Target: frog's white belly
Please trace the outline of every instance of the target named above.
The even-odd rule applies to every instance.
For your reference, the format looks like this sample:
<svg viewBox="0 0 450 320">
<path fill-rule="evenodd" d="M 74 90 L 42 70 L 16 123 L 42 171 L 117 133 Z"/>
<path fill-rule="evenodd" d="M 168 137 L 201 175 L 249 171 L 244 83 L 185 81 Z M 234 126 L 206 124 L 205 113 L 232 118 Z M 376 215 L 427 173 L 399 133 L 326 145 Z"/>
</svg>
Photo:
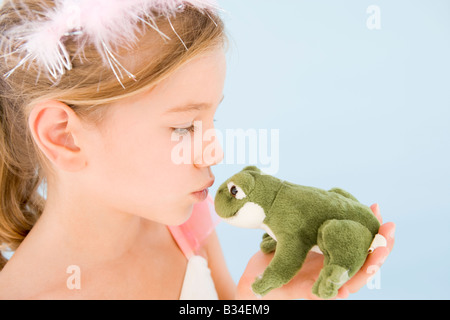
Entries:
<svg viewBox="0 0 450 320">
<path fill-rule="evenodd" d="M 259 205 L 253 202 L 248 202 L 239 209 L 235 215 L 229 218 L 224 218 L 224 222 L 225 221 L 230 224 L 238 227 L 247 228 L 253 228 L 262 229 L 268 233 L 276 242 L 278 240 L 272 230 L 263 222 L 266 216 L 263 208 Z M 318 253 L 322 253 L 318 246 L 316 245 L 310 250 Z"/>
</svg>

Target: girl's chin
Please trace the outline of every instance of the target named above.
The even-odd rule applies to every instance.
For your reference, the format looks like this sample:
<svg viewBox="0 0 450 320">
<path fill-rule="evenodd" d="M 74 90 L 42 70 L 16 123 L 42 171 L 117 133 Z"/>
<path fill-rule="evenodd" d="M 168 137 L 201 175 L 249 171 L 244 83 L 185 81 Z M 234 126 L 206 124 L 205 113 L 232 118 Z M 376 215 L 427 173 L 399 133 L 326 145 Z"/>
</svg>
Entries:
<svg viewBox="0 0 450 320">
<path fill-rule="evenodd" d="M 193 204 L 186 208 L 181 210 L 173 215 L 171 221 L 166 225 L 173 226 L 177 226 L 182 224 L 186 222 L 191 216 L 193 209 Z"/>
</svg>

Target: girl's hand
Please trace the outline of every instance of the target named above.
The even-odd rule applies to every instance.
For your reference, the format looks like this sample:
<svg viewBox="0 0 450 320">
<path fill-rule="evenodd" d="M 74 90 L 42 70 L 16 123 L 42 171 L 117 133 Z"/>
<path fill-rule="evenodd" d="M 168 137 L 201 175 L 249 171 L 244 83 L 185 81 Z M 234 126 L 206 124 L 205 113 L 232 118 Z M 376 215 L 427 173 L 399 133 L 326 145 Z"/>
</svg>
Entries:
<svg viewBox="0 0 450 320">
<path fill-rule="evenodd" d="M 363 287 L 382 265 L 393 248 L 394 240 L 395 224 L 391 222 L 383 224 L 378 205 L 374 204 L 371 209 L 382 225 L 379 230 L 379 234 L 383 235 L 386 239 L 387 243 L 387 247 L 379 247 L 369 254 L 364 264 L 356 274 L 339 289 L 338 294 L 335 298 L 346 298 L 351 293 L 356 292 Z M 317 300 L 320 299 L 311 292 L 312 286 L 318 277 L 323 264 L 323 255 L 313 252 L 309 252 L 301 269 L 293 279 L 287 284 L 280 288 L 274 289 L 262 299 L 313 299 Z M 236 299 L 258 299 L 251 290 L 251 285 L 258 275 L 263 273 L 273 257 L 273 253 L 268 254 L 258 251 L 250 260 L 237 286 Z"/>
</svg>

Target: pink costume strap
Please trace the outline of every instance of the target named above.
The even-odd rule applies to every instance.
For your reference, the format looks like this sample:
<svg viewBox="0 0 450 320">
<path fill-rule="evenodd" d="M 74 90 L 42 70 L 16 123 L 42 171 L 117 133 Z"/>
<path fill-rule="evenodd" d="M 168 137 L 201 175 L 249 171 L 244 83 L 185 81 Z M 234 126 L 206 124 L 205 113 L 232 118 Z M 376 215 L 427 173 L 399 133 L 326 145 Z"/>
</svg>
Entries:
<svg viewBox="0 0 450 320">
<path fill-rule="evenodd" d="M 183 224 L 176 226 L 168 226 L 169 229 L 173 237 L 184 254 L 188 259 L 197 253 L 197 250 L 201 248 L 204 243 L 204 241 L 213 231 L 220 220 L 214 208 L 214 202 L 210 195 L 208 195 L 207 199 L 201 202 L 194 204 L 193 211 L 190 218 Z"/>
</svg>

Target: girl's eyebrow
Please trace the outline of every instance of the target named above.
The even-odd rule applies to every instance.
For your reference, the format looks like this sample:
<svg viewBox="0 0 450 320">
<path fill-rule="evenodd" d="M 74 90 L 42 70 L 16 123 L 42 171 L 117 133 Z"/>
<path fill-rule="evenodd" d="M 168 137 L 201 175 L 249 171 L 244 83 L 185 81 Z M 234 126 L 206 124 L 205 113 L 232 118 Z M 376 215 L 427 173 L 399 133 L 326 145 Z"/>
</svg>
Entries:
<svg viewBox="0 0 450 320">
<path fill-rule="evenodd" d="M 188 104 L 171 108 L 164 113 L 168 114 L 177 113 L 194 111 L 195 110 L 200 110 L 207 109 L 212 107 L 212 103 L 188 103 Z M 219 103 L 219 104 L 223 101 L 225 96 L 224 95 Z"/>
</svg>

